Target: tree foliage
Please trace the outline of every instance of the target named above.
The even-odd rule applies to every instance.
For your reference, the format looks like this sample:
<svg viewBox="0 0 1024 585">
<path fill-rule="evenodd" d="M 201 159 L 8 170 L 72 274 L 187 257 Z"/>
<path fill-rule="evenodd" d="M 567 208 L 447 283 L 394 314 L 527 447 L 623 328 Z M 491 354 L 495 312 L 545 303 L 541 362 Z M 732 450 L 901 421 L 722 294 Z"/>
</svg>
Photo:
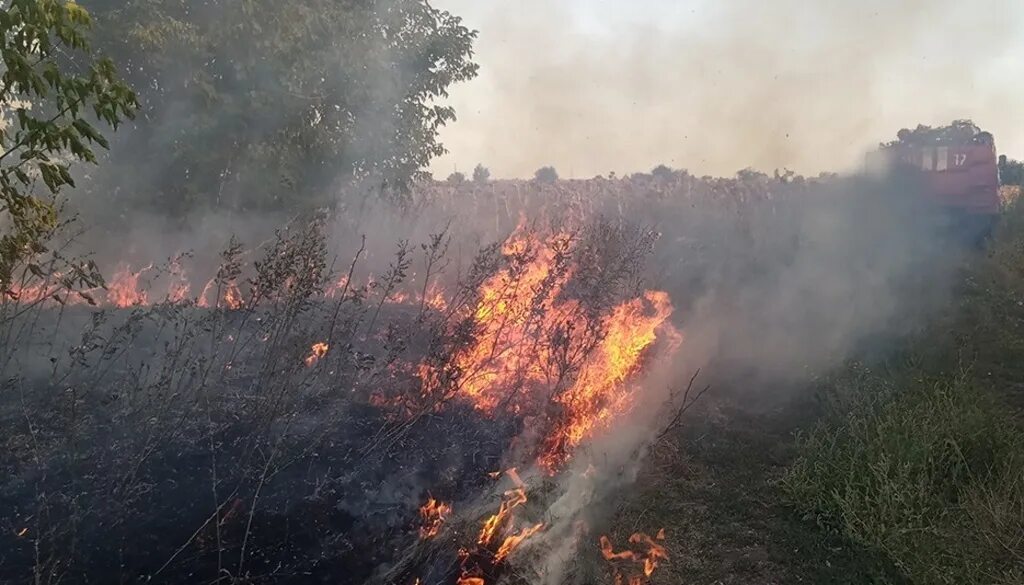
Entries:
<svg viewBox="0 0 1024 585">
<path fill-rule="evenodd" d="M 903 128 L 897 134 L 897 140 L 887 143 L 887 147 L 902 144 L 925 145 L 941 143 L 965 144 L 974 142 L 985 141 L 992 142 L 992 135 L 983 131 L 972 120 L 962 119 L 953 121 L 945 126 L 933 127 L 925 125 L 918 125 L 914 130 Z"/>
<path fill-rule="evenodd" d="M 482 184 L 488 182 L 491 174 L 489 170 L 481 164 L 478 164 L 474 169 L 472 177 L 473 181 L 478 184 Z"/>
<path fill-rule="evenodd" d="M 145 115 L 124 143 L 115 146 L 118 159 L 133 169 L 134 184 L 117 181 L 126 197 L 141 197 L 159 211 L 182 215 L 198 208 L 216 207 L 245 210 L 277 209 L 330 204 L 335 197 L 331 189 L 339 178 L 369 188 L 402 191 L 421 175 L 430 160 L 446 151 L 438 139 L 438 130 L 456 117 L 453 108 L 438 103 L 452 84 L 475 77 L 478 68 L 471 60 L 475 33 L 461 24 L 461 19 L 431 6 L 428 0 L 332 0 L 208 2 L 181 0 L 96 0 L 94 10 L 102 25 L 102 45 L 129 70 L 128 79 L 139 91 Z"/>
<path fill-rule="evenodd" d="M 1009 159 L 1006 155 L 1000 155 L 998 164 L 1000 176 L 1000 180 L 1003 185 L 1011 185 L 1024 186 L 1024 162 L 1013 159 Z"/>
<path fill-rule="evenodd" d="M 4 66 L 0 81 L 0 106 L 3 116 L 0 134 L 0 210 L 3 215 L 3 230 L 0 236 L 0 288 L 8 294 L 14 268 L 21 262 L 44 251 L 45 238 L 58 224 L 54 197 L 64 186 L 75 186 L 69 168 L 73 161 L 96 162 L 93 146 L 108 147 L 108 141 L 92 123 L 95 119 L 116 129 L 122 120 L 133 117 L 137 106 L 136 96 L 118 77 L 110 59 L 95 57 L 87 36 L 92 22 L 88 12 L 75 3 L 58 0 L 11 0 L 0 12 L 0 53 Z"/>
<path fill-rule="evenodd" d="M 558 180 L 559 176 L 556 169 L 552 166 L 546 166 L 538 169 L 535 173 L 534 177 L 536 181 L 540 183 L 551 184 L 555 183 Z"/>
</svg>

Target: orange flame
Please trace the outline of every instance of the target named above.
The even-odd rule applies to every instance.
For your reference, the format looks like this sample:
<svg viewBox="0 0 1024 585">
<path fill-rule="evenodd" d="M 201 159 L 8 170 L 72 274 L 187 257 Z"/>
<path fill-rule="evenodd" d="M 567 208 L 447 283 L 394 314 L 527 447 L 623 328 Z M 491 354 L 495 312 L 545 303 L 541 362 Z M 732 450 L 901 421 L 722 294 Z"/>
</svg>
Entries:
<svg viewBox="0 0 1024 585">
<path fill-rule="evenodd" d="M 647 547 L 645 551 L 626 549 L 616 553 L 607 535 L 602 535 L 599 540 L 601 552 L 604 559 L 613 563 L 614 579 L 616 584 L 623 583 L 624 569 L 628 572 L 628 567 L 621 567 L 625 563 L 638 565 L 637 570 L 640 574 L 633 574 L 628 576 L 628 584 L 633 585 L 642 585 L 645 579 L 650 577 L 657 567 L 659 562 L 668 560 L 669 558 L 666 548 L 656 540 L 663 541 L 665 537 L 664 529 L 660 529 L 654 540 L 645 533 L 635 533 L 629 537 L 629 543 L 638 549 L 640 545 Z"/>
<path fill-rule="evenodd" d="M 562 424 L 547 436 L 543 453 L 539 459 L 540 464 L 550 472 L 554 472 L 567 458 L 569 453 L 597 431 L 607 428 L 614 417 L 630 408 L 633 388 L 627 384 L 628 378 L 637 371 L 645 351 L 655 342 L 659 330 L 664 329 L 671 340 L 676 341 L 679 335 L 667 321 L 673 310 L 668 294 L 660 291 L 647 291 L 642 299 L 637 299 L 618 305 L 604 321 L 605 335 L 569 390 L 556 396 L 556 400 L 564 409 Z"/>
<path fill-rule="evenodd" d="M 482 546 L 488 545 L 497 531 L 505 525 L 512 517 L 512 511 L 517 507 L 527 502 L 525 485 L 519 477 L 515 468 L 506 471 L 506 475 L 512 480 L 516 487 L 505 492 L 497 513 L 491 516 L 485 521 L 477 543 Z"/>
<path fill-rule="evenodd" d="M 418 531 L 422 539 L 428 539 L 437 535 L 440 531 L 448 516 L 452 511 L 451 506 L 445 503 L 437 501 L 433 497 L 429 497 L 427 502 L 420 509 L 420 514 L 423 524 Z"/>
<path fill-rule="evenodd" d="M 319 359 L 326 355 L 329 349 L 329 345 L 324 342 L 316 342 L 311 347 L 311 353 L 304 359 L 304 363 L 309 367 L 313 366 Z"/>
<path fill-rule="evenodd" d="M 504 492 L 502 500 L 497 513 L 488 517 L 484 522 L 479 535 L 476 548 L 471 550 L 459 549 L 459 555 L 463 576 L 456 582 L 465 585 L 484 585 L 485 579 L 479 576 L 482 572 L 478 559 L 487 559 L 486 562 L 495 565 L 504 561 L 524 542 L 544 529 L 544 523 L 539 523 L 516 529 L 513 510 L 527 502 L 526 486 L 514 468 L 505 471 L 505 475 L 512 481 L 515 487 Z M 504 537 L 496 550 L 490 547 L 499 534 Z"/>
<path fill-rule="evenodd" d="M 469 345 L 457 351 L 450 363 L 459 374 L 455 393 L 486 414 L 493 414 L 500 406 L 514 413 L 532 412 L 544 416 L 548 426 L 537 462 L 550 473 L 555 473 L 581 443 L 607 427 L 615 417 L 631 409 L 635 386 L 628 382 L 638 372 L 649 349 L 660 337 L 676 344 L 680 336 L 668 320 L 674 310 L 667 292 L 648 291 L 640 298 L 622 302 L 597 322 L 578 301 L 561 295 L 573 275 L 573 266 L 569 263 L 573 237 L 559 233 L 545 239 L 520 229 L 507 240 L 502 248 L 509 265 L 485 280 L 478 290 L 478 301 L 471 316 L 477 334 Z M 418 367 L 425 396 L 442 390 L 442 369 L 425 362 Z M 568 381 L 559 377 L 559 364 L 575 359 L 578 367 Z M 545 393 L 529 391 L 538 388 L 549 388 Z M 552 410 L 547 404 L 553 401 L 557 408 Z"/>
<path fill-rule="evenodd" d="M 114 306 L 122 308 L 148 304 L 148 293 L 139 287 L 140 276 L 146 271 L 152 269 L 153 265 L 149 265 L 136 272 L 131 271 L 130 266 L 123 264 L 115 273 L 107 287 L 107 301 Z"/>
<path fill-rule="evenodd" d="M 544 528 L 543 522 L 530 527 L 522 529 L 518 534 L 514 534 L 507 537 L 499 548 L 494 558 L 495 563 L 500 562 L 506 558 L 510 553 L 524 541 Z"/>
</svg>

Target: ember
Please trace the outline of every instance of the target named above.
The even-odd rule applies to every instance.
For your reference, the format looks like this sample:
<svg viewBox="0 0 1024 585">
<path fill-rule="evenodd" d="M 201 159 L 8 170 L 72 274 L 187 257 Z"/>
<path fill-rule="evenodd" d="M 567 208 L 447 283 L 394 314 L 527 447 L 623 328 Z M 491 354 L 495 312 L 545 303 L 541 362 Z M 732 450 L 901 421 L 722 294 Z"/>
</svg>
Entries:
<svg viewBox="0 0 1024 585">
<path fill-rule="evenodd" d="M 316 342 L 311 347 L 311 352 L 304 360 L 305 366 L 313 366 L 318 360 L 326 355 L 329 349 L 329 345 L 324 342 Z"/>
</svg>

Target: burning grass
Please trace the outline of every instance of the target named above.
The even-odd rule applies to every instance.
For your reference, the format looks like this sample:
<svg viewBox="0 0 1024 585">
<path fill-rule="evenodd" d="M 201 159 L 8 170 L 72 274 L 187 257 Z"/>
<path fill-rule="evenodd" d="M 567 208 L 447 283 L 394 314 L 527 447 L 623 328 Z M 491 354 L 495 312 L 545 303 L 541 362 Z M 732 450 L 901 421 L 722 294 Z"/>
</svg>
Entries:
<svg viewBox="0 0 1024 585">
<path fill-rule="evenodd" d="M 442 227 L 429 234 L 407 219 L 377 222 L 342 208 L 329 226 L 324 218 L 293 223 L 254 249 L 231 240 L 216 263 L 182 253 L 158 263 L 149 258 L 115 258 L 103 280 L 96 265 L 54 253 L 21 270 L 0 304 L 3 438 L 0 509 L 12 511 L 0 519 L 0 579 L 46 582 L 124 581 L 148 577 L 156 581 L 317 582 L 490 585 L 597 580 L 631 585 L 667 574 L 686 559 L 682 532 L 659 522 L 630 528 L 610 526 L 606 514 L 631 485 L 645 445 L 675 423 L 688 394 L 666 390 L 692 361 L 716 355 L 721 370 L 776 374 L 812 353 L 820 367 L 887 316 L 875 306 L 890 290 L 885 278 L 862 279 L 864 263 L 874 272 L 907 237 L 898 220 L 881 221 L 870 209 L 838 225 L 835 200 L 806 206 L 813 181 L 746 172 L 734 179 L 700 179 L 684 174 L 551 184 L 493 183 L 472 187 L 432 185 L 409 216 L 450 215 L 482 232 L 485 243 Z M 871 299 L 873 321 L 843 304 L 849 299 Z M 381 259 L 394 233 L 415 234 Z M 807 334 L 821 327 L 831 333 L 823 350 Z M 683 314 L 699 326 L 685 337 L 676 328 Z M 350 256 L 337 260 L 327 253 L 342 239 Z M 648 260 L 657 268 L 657 286 L 648 286 Z"/>
<path fill-rule="evenodd" d="M 620 222 L 600 221 L 561 231 L 523 223 L 503 244 L 483 248 L 460 278 L 441 282 L 448 236 L 438 233 L 420 247 L 421 259 L 402 241 L 389 268 L 371 283 L 354 278 L 362 248 L 341 275 L 329 270 L 323 220 L 290 225 L 261 250 L 250 252 L 232 240 L 214 277 L 196 286 L 184 270 L 183 256 L 135 271 L 123 264 L 108 283 L 96 278 L 82 287 L 55 272 L 12 288 L 3 306 L 5 383 L 2 419 L 8 448 L 0 461 L 8 478 L 0 487 L 3 518 L 1 578 L 73 582 L 141 579 L 305 582 L 329 577 L 352 583 L 380 580 L 492 584 L 511 574 L 511 562 L 549 529 L 546 509 L 559 494 L 554 482 L 581 448 L 631 411 L 645 362 L 679 347 L 669 295 L 641 287 L 641 268 L 655 235 Z M 488 511 L 495 469 L 504 469 L 499 501 Z M 422 282 L 409 283 L 408 273 L 415 259 L 427 268 Z M 146 275 L 164 277 L 160 293 L 146 287 Z M 477 522 L 475 532 L 453 529 Z"/>
</svg>

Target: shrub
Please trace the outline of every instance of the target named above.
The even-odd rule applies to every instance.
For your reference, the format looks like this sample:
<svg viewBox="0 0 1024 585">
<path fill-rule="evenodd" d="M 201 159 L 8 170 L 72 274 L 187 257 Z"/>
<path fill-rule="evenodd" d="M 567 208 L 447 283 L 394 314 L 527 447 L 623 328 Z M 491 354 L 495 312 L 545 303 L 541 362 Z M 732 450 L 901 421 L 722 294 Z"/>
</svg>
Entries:
<svg viewBox="0 0 1024 585">
<path fill-rule="evenodd" d="M 1019 583 L 1023 576 L 1024 543 L 1019 535 L 1024 533 L 1024 434 L 992 398 L 964 376 L 930 378 L 915 371 L 895 377 L 886 377 L 855 367 L 834 384 L 827 409 L 830 416 L 798 440 L 801 455 L 783 478 L 783 485 L 798 507 L 858 542 L 883 552 L 915 583 Z"/>
</svg>

